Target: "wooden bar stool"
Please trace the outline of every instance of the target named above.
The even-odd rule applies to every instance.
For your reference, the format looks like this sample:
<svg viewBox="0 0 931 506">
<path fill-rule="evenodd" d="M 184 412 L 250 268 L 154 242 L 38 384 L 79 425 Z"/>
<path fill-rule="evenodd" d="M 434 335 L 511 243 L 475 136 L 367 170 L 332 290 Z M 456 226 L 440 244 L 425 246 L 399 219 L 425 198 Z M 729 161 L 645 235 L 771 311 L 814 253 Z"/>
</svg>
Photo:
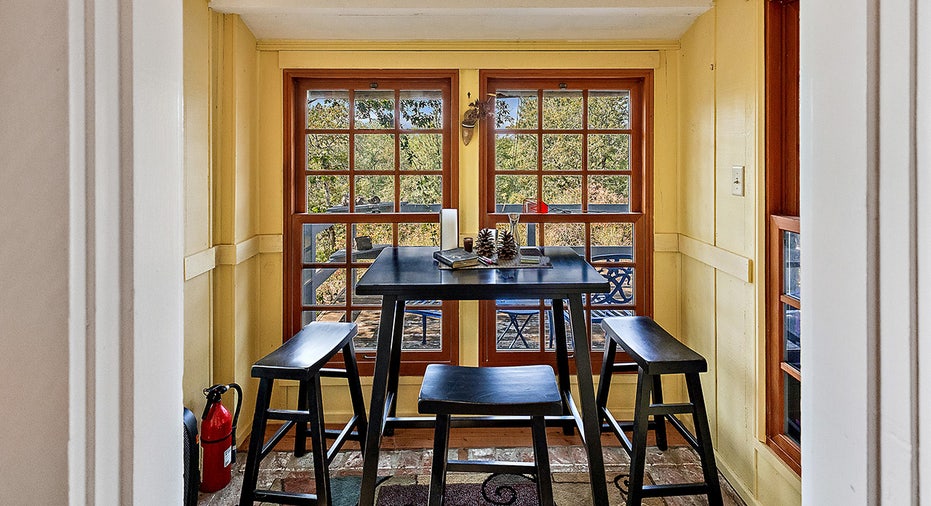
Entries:
<svg viewBox="0 0 931 506">
<path fill-rule="evenodd" d="M 707 494 L 710 506 L 719 506 L 723 503 L 699 374 L 708 370 L 704 357 L 682 344 L 647 316 L 623 316 L 606 318 L 601 322 L 607 338 L 603 367 L 596 398 L 599 415 L 607 421 L 607 425 L 616 435 L 631 458 L 628 506 L 640 506 L 644 497 L 652 497 Z M 665 419 L 689 442 L 701 458 L 704 482 L 643 486 L 645 466 L 647 432 L 651 427 L 656 430 L 657 447 L 666 450 Z M 618 422 L 607 409 L 606 405 L 612 372 L 630 369 L 633 365 L 638 374 L 634 420 L 631 424 Z M 663 403 L 661 377 L 665 374 L 681 374 L 685 376 L 689 399 L 687 403 Z M 634 359 L 634 364 L 613 364 L 618 344 Z M 678 419 L 675 414 L 691 414 L 696 432 L 694 436 Z M 623 428 L 633 428 L 633 441 L 628 440 Z M 648 419 L 653 416 L 652 424 Z"/>
<path fill-rule="evenodd" d="M 346 440 L 358 440 L 363 447 L 367 426 L 360 381 L 352 340 L 358 331 L 355 323 L 312 322 L 277 349 L 252 365 L 252 376 L 260 379 L 240 502 L 241 506 L 252 505 L 255 500 L 283 504 L 331 504 L 330 485 L 328 467 Z M 308 494 L 256 489 L 259 468 L 262 460 L 277 444 L 292 426 L 296 426 L 295 441 L 295 457 L 306 454 L 306 440 L 310 437 L 317 494 Z M 354 414 L 341 431 L 325 429 L 320 377 L 341 377 L 347 379 Z M 273 383 L 277 380 L 299 380 L 299 397 L 297 410 L 269 409 Z M 267 442 L 263 441 L 268 419 L 287 421 Z M 341 350 L 343 354 L 346 369 L 324 369 L 324 365 Z M 326 442 L 327 437 L 335 440 L 328 449 Z"/>
<path fill-rule="evenodd" d="M 418 406 L 420 413 L 436 414 L 435 438 L 429 497 L 429 506 L 440 506 L 444 501 L 446 471 L 528 474 L 536 476 L 538 496 L 540 505 L 553 505 L 552 485 L 546 440 L 544 416 L 562 415 L 562 401 L 552 368 L 548 366 L 466 367 L 431 363 L 426 369 L 419 397 Z M 516 462 L 447 460 L 449 431 L 452 415 L 525 416 L 530 417 L 535 463 Z"/>
</svg>

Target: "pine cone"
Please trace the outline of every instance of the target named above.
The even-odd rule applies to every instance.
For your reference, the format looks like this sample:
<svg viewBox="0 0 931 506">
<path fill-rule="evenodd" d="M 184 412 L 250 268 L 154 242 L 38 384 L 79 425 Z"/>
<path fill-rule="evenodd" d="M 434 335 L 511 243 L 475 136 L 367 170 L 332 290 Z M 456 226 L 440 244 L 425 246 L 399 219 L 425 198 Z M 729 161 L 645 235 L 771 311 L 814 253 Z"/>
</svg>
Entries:
<svg viewBox="0 0 931 506">
<path fill-rule="evenodd" d="M 495 247 L 493 233 L 492 229 L 483 229 L 480 230 L 476 240 L 475 251 L 479 255 L 491 258 L 495 252 Z"/>
<path fill-rule="evenodd" d="M 501 234 L 501 244 L 498 251 L 498 260 L 509 260 L 514 259 L 517 255 L 517 247 L 515 239 L 513 235 L 510 231 L 503 231 Z"/>
</svg>

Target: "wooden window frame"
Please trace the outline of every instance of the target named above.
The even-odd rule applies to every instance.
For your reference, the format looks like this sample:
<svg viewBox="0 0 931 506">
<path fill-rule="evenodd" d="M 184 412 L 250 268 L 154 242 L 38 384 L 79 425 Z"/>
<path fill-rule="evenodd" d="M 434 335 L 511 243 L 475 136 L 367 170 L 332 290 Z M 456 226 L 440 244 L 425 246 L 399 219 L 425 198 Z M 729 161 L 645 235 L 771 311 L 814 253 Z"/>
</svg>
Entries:
<svg viewBox="0 0 931 506">
<path fill-rule="evenodd" d="M 785 397 L 783 373 L 793 374 L 783 366 L 784 323 L 781 311 L 786 298 L 782 291 L 782 231 L 799 231 L 799 85 L 799 0 L 769 0 L 765 6 L 766 124 L 766 208 L 770 223 L 766 228 L 766 279 L 769 284 L 766 291 L 766 444 L 797 474 L 801 474 L 801 447 L 784 433 Z M 801 382 L 801 373 L 797 377 Z"/>
<path fill-rule="evenodd" d="M 283 73 L 283 208 L 283 309 L 282 342 L 286 341 L 302 327 L 302 300 L 302 228 L 305 223 L 320 221 L 320 217 L 306 212 L 306 163 L 300 153 L 306 153 L 306 132 L 304 98 L 308 89 L 371 89 L 370 82 L 377 82 L 382 89 L 424 89 L 417 85 L 436 87 L 439 82 L 444 93 L 443 129 L 442 208 L 456 207 L 458 203 L 458 70 L 313 69 L 285 69 Z M 458 302 L 442 301 L 442 348 L 437 351 L 403 350 L 400 371 L 401 375 L 420 375 L 429 363 L 458 364 L 459 348 L 458 327 Z M 400 187 L 395 185 L 395 211 L 375 214 L 361 214 L 353 212 L 327 214 L 325 222 L 347 224 L 345 251 L 351 250 L 352 234 L 348 230 L 353 223 L 439 223 L 438 213 L 398 212 Z M 374 350 L 357 350 L 360 374 L 371 375 L 374 368 Z M 351 292 L 352 280 L 347 278 L 347 318 L 354 311 L 360 310 L 381 312 L 381 305 L 353 304 Z M 398 176 L 408 173 L 399 169 L 399 153 L 396 148 L 394 171 L 380 170 L 376 174 Z M 370 262 L 358 262 L 348 258 L 340 267 L 348 269 L 369 267 Z M 348 171 L 351 196 L 354 183 L 355 168 Z M 385 131 L 398 133 L 398 105 L 396 100 L 395 106 L 396 128 Z M 393 243 L 398 244 L 398 228 L 392 227 Z M 350 133 L 350 154 L 352 150 L 353 137 Z M 333 362 L 338 363 L 343 359 L 338 356 Z M 358 171 L 364 175 L 376 172 Z M 327 172 L 315 170 L 315 175 Z M 349 132 L 357 131 L 351 126 Z"/>
<path fill-rule="evenodd" d="M 649 69 L 592 69 L 588 70 L 483 70 L 479 72 L 480 96 L 484 97 L 498 89 L 532 89 L 557 90 L 561 88 L 589 90 L 618 89 L 618 83 L 624 83 L 623 89 L 631 89 L 631 117 L 630 212 L 614 214 L 587 213 L 526 215 L 520 221 L 555 223 L 599 223 L 621 222 L 634 224 L 634 261 L 622 261 L 619 265 L 635 266 L 634 287 L 634 303 L 622 309 L 633 309 L 636 314 L 652 316 L 653 308 L 653 214 L 652 210 L 653 126 L 653 71 Z M 555 363 L 555 350 L 541 346 L 537 350 L 514 352 L 499 351 L 496 346 L 496 301 L 482 301 L 479 306 L 480 365 L 516 365 L 530 363 Z M 489 118 L 481 136 L 479 181 L 480 223 L 481 228 L 491 228 L 508 223 L 507 213 L 495 213 L 494 170 L 495 163 L 493 119 Z M 593 369 L 598 370 L 602 362 L 603 351 L 591 351 Z M 538 145 L 537 184 L 546 172 L 541 169 L 542 158 L 539 154 L 542 146 Z M 590 323 L 591 302 L 586 296 L 584 303 L 587 319 Z M 585 251 L 591 255 L 591 234 L 586 232 Z M 587 200 L 588 187 L 582 184 L 582 202 Z M 594 261 L 594 267 L 608 266 L 606 262 Z M 583 146 L 583 168 L 586 164 L 587 153 Z M 584 122 L 581 131 L 588 133 L 588 126 Z M 540 117 L 537 130 L 544 130 Z M 508 174 L 524 174 L 520 171 L 508 171 Z M 570 368 L 574 369 L 574 362 L 570 362 Z"/>
<path fill-rule="evenodd" d="M 784 293 L 784 232 L 799 233 L 799 218 L 794 216 L 772 216 L 770 220 L 768 252 L 773 263 L 769 265 L 767 299 L 773 302 L 767 306 L 767 317 L 769 333 L 767 340 L 767 414 L 766 418 L 767 436 L 767 444 L 792 468 L 799 474 L 801 469 L 800 450 L 799 444 L 784 433 L 785 414 L 785 373 L 802 383 L 801 371 L 785 361 L 784 352 L 785 330 L 784 305 L 788 305 L 796 309 L 802 310 L 801 300 Z"/>
</svg>

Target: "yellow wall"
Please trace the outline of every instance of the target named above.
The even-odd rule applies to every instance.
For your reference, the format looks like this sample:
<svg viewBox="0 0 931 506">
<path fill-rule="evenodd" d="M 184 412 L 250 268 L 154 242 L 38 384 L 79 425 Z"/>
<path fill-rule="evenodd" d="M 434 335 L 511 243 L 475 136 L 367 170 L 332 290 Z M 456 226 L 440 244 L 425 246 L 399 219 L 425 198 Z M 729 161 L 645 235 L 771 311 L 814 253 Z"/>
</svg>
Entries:
<svg viewBox="0 0 931 506">
<path fill-rule="evenodd" d="M 799 479 L 761 444 L 763 410 L 763 363 L 761 259 L 762 255 L 762 131 L 763 117 L 762 0 L 720 0 L 678 42 L 647 44 L 362 43 L 256 42 L 237 16 L 210 15 L 200 0 L 186 0 L 186 83 L 185 88 L 187 242 L 185 402 L 202 401 L 200 389 L 212 382 L 238 381 L 247 391 L 240 431 L 248 430 L 254 389 L 248 365 L 280 344 L 282 324 L 282 68 L 423 68 L 456 69 L 460 72 L 460 117 L 467 105 L 467 94 L 477 95 L 479 68 L 654 68 L 654 131 L 655 319 L 708 359 L 711 371 L 702 377 L 721 470 L 749 503 L 789 505 L 800 501 Z M 478 143 L 459 147 L 459 203 L 462 235 L 474 235 L 478 227 Z M 477 303 L 463 302 L 460 313 L 460 363 L 478 364 Z M 620 417 L 632 417 L 633 377 L 617 378 L 610 402 Z M 349 413 L 342 382 L 328 381 L 327 409 L 334 421 Z M 419 378 L 401 378 L 399 414 L 414 414 Z M 733 165 L 746 166 L 746 197 L 730 195 L 730 172 Z M 278 388 L 273 404 L 295 404 L 295 384 Z M 670 397 L 682 396 L 680 382 L 670 381 Z"/>
<path fill-rule="evenodd" d="M 200 416 L 205 400 L 201 390 L 212 383 L 213 288 L 212 229 L 212 201 L 210 103 L 211 74 L 209 64 L 209 34 L 210 14 L 203 0 L 185 0 L 183 24 L 184 30 L 184 201 L 185 207 L 184 230 L 185 275 L 184 294 L 184 373 L 182 386 L 184 405 Z"/>
<path fill-rule="evenodd" d="M 712 10 L 700 17 L 680 40 L 679 119 L 679 249 L 681 253 L 681 314 L 679 338 L 708 358 L 710 371 L 702 377 L 720 468 L 746 500 L 764 505 L 800 504 L 800 479 L 762 443 L 765 411 L 764 387 L 763 266 L 764 131 L 763 86 L 763 1 L 718 0 Z M 746 166 L 746 188 L 744 197 L 731 195 L 731 167 Z"/>
<path fill-rule="evenodd" d="M 249 370 L 257 355 L 255 347 L 259 317 L 258 308 L 261 238 L 256 235 L 258 208 L 256 197 L 256 40 L 238 17 L 211 13 L 203 0 L 184 0 L 185 54 L 184 128 L 185 136 L 185 336 L 183 392 L 185 405 L 200 416 L 205 400 L 202 389 L 215 383 L 239 382 L 245 389 L 243 413 L 251 413 L 255 395 Z M 236 402 L 232 394 L 223 399 L 228 406 Z M 243 429 L 249 429 L 250 417 L 244 415 Z"/>
</svg>

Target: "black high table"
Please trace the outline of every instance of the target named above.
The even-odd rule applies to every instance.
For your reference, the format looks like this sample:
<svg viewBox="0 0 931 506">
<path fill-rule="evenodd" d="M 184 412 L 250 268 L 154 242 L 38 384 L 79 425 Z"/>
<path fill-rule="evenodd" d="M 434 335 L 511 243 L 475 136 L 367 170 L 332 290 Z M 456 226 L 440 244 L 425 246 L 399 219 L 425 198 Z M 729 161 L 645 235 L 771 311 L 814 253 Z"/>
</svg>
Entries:
<svg viewBox="0 0 931 506">
<path fill-rule="evenodd" d="M 609 289 L 608 281 L 569 247 L 545 247 L 544 254 L 552 260 L 552 268 L 440 270 L 432 258 L 434 247 L 396 247 L 383 250 L 357 283 L 356 292 L 360 295 L 379 295 L 383 298 L 379 326 L 368 431 L 365 448 L 360 500 L 360 506 L 374 505 L 381 437 L 385 430 L 403 427 L 433 427 L 434 417 L 394 417 L 400 363 L 405 303 L 409 300 L 481 300 L 542 298 L 551 300 L 554 315 L 564 312 L 563 299 L 568 301 L 575 350 L 591 350 L 583 308 L 582 293 L 606 293 Z M 590 352 L 574 353 L 581 408 L 580 414 L 572 400 L 565 322 L 561 316 L 553 319 L 555 333 L 558 383 L 563 396 L 564 416 L 546 420 L 549 425 L 575 424 L 579 429 L 588 454 L 593 504 L 608 504 L 599 422 L 594 393 Z M 477 425 L 513 425 L 516 421 L 501 417 L 485 417 L 454 422 L 454 426 Z"/>
</svg>

